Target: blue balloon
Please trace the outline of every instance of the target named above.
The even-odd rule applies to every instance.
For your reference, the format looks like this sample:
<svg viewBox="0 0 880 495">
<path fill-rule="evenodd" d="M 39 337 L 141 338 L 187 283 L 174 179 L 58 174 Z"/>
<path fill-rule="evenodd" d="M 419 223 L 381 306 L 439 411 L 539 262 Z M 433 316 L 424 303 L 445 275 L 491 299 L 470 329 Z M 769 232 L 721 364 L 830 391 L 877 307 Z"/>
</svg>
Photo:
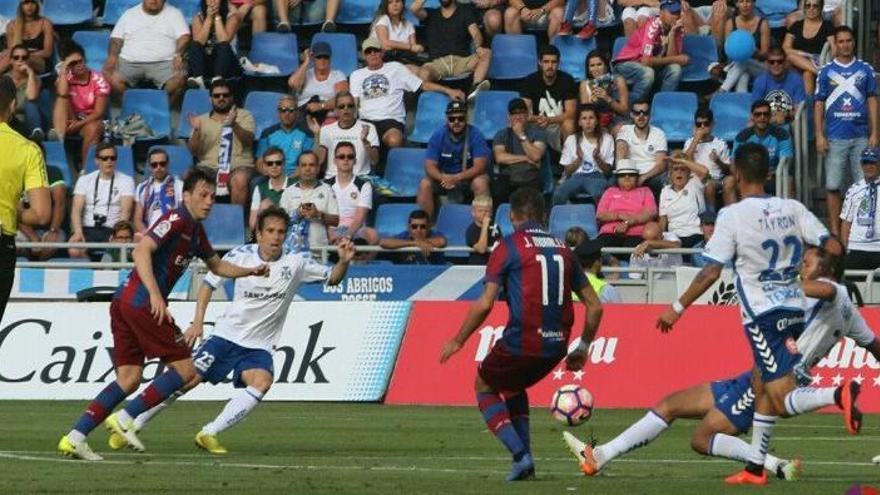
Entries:
<svg viewBox="0 0 880 495">
<path fill-rule="evenodd" d="M 730 60 L 741 62 L 751 58 L 755 51 L 755 41 L 752 33 L 741 29 L 737 29 L 730 34 L 725 41 L 724 49 L 727 56 Z"/>
</svg>

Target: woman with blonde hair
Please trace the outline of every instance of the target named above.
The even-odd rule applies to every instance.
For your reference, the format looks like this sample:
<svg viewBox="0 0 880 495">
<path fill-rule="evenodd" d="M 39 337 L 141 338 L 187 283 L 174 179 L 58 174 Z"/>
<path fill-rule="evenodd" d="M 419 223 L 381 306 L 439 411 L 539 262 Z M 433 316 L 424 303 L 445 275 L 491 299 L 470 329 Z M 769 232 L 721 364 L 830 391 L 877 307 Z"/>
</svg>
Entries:
<svg viewBox="0 0 880 495">
<path fill-rule="evenodd" d="M 49 19 L 41 15 L 41 4 L 36 0 L 21 0 L 16 11 L 16 18 L 7 25 L 5 40 L 6 49 L 0 56 L 0 73 L 5 72 L 11 66 L 11 47 L 23 45 L 27 48 L 30 54 L 28 61 L 29 65 L 40 75 L 46 72 L 48 61 L 52 58 L 55 38 L 54 27 Z"/>
<path fill-rule="evenodd" d="M 417 43 L 415 29 L 412 23 L 404 17 L 405 10 L 405 0 L 381 0 L 370 29 L 370 37 L 378 39 L 385 53 L 385 61 L 396 61 L 406 64 L 415 64 L 419 63 L 417 56 L 425 51 L 424 47 Z"/>
</svg>

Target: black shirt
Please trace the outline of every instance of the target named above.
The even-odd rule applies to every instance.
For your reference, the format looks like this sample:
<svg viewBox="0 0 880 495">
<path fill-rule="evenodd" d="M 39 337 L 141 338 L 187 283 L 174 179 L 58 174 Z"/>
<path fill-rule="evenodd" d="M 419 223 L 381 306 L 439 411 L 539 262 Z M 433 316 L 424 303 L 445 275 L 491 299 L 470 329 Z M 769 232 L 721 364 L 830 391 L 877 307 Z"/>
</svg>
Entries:
<svg viewBox="0 0 880 495">
<path fill-rule="evenodd" d="M 564 101 L 569 100 L 577 100 L 578 96 L 577 84 L 572 76 L 563 71 L 559 71 L 552 85 L 546 85 L 540 71 L 530 75 L 525 79 L 521 95 L 531 101 L 532 113 L 536 115 L 542 115 L 552 117 L 564 114 Z"/>
<path fill-rule="evenodd" d="M 469 247 L 473 247 L 478 242 L 481 231 L 481 227 L 472 222 L 468 227 L 466 231 L 466 242 Z M 484 253 L 471 252 L 469 257 L 468 264 L 473 265 L 483 265 L 487 264 L 490 252 Z M 489 225 L 488 240 L 488 247 L 491 248 L 496 242 L 500 241 L 501 238 L 497 224 Z"/>
<path fill-rule="evenodd" d="M 426 37 L 426 49 L 431 59 L 434 59 L 449 55 L 466 57 L 472 54 L 471 47 L 472 39 L 468 29 L 472 25 L 476 25 L 476 18 L 471 5 L 456 4 L 456 9 L 449 18 L 444 17 L 440 9 L 426 9 L 427 16 L 424 21 Z"/>
<path fill-rule="evenodd" d="M 804 30 L 804 20 L 799 20 L 791 25 L 788 29 L 788 33 L 794 37 L 792 47 L 794 49 L 816 55 L 820 55 L 824 45 L 828 37 L 833 35 L 834 28 L 831 22 L 823 20 L 819 30 L 814 37 L 809 39 L 805 38 L 803 34 Z"/>
</svg>

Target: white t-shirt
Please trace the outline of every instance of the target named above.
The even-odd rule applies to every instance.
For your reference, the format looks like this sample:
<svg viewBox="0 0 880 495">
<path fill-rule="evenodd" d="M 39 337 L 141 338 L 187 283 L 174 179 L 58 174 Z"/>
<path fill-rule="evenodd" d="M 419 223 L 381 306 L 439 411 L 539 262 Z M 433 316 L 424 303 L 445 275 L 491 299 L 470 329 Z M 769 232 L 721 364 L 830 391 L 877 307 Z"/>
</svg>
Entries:
<svg viewBox="0 0 880 495">
<path fill-rule="evenodd" d="M 328 181 L 331 185 L 333 191 L 337 199 L 339 214 L 339 226 L 350 227 L 358 208 L 372 209 L 372 187 L 370 182 L 354 177 L 352 181 L 346 186 L 341 186 L 336 177 Z"/>
<path fill-rule="evenodd" d="M 708 142 L 702 142 L 697 144 L 694 152 L 694 161 L 708 168 L 710 177 L 716 180 L 722 179 L 724 175 L 721 169 L 710 157 L 712 151 L 715 151 L 719 159 L 726 163 L 730 164 L 730 154 L 728 145 L 724 140 L 713 136 L 713 140 Z M 693 141 L 693 136 L 684 143 L 684 149 L 688 149 Z"/>
<path fill-rule="evenodd" d="M 798 280 L 799 264 L 804 251 L 804 242 L 818 246 L 828 235 L 828 231 L 815 216 L 804 205 L 794 200 L 767 196 L 757 197 L 748 197 L 722 209 L 717 218 L 714 233 L 704 249 L 703 256 L 721 264 L 735 262 L 736 286 L 741 298 L 741 310 L 744 323 L 748 324 L 760 315 L 775 310 L 786 309 L 803 310 L 805 303 L 804 295 Z"/>
<path fill-rule="evenodd" d="M 388 119 L 393 119 L 405 125 L 406 113 L 403 101 L 403 95 L 404 91 L 415 92 L 421 87 L 422 81 L 399 62 L 385 62 L 380 68 L 374 71 L 366 67 L 354 71 L 350 78 L 350 86 L 351 92 L 355 97 L 360 99 L 360 117 L 367 120 L 376 121 Z"/>
<path fill-rule="evenodd" d="M 176 177 L 170 177 L 163 181 L 158 183 L 150 179 L 144 181 L 136 187 L 135 198 L 136 202 L 142 206 L 148 215 L 145 224 L 148 228 L 152 226 L 159 217 L 166 212 L 179 206 L 182 202 L 183 181 Z M 163 188 L 173 184 L 174 193 L 174 202 L 169 205 L 163 210 L 162 206 Z"/>
<path fill-rule="evenodd" d="M 166 3 L 158 15 L 147 15 L 140 3 L 125 11 L 118 21 L 111 33 L 111 38 L 122 39 L 124 43 L 119 56 L 123 59 L 130 62 L 154 62 L 171 60 L 175 54 L 177 40 L 182 36 L 190 34 L 189 27 L 180 10 Z"/>
<path fill-rule="evenodd" d="M 876 252 L 880 251 L 880 183 L 874 181 L 874 187 L 877 187 L 875 211 L 873 220 L 874 228 L 874 234 L 872 238 L 867 237 L 868 228 L 872 222 L 870 215 L 869 186 L 863 178 L 848 189 L 839 218 L 851 223 L 848 244 L 849 249 L 860 251 Z"/>
<path fill-rule="evenodd" d="M 338 121 L 322 127 L 320 134 L 320 140 L 319 144 L 327 150 L 327 167 L 325 177 L 330 178 L 336 176 L 336 168 L 333 158 L 336 146 L 339 142 L 348 141 L 354 145 L 356 158 L 353 173 L 356 176 L 369 174 L 371 170 L 371 164 L 368 152 L 361 139 L 362 126 L 368 126 L 367 139 L 372 147 L 379 147 L 379 139 L 377 131 L 373 124 L 362 120 L 357 120 L 352 127 L 345 129 L 341 128 Z"/>
<path fill-rule="evenodd" d="M 261 349 L 271 352 L 278 342 L 291 303 L 300 285 L 304 283 L 326 281 L 331 273 L 331 268 L 295 253 L 285 253 L 279 260 L 267 262 L 261 259 L 257 244 L 249 244 L 237 248 L 226 254 L 223 259 L 242 267 L 255 267 L 266 263 L 270 268 L 269 277 L 251 276 L 234 279 L 234 297 L 215 324 L 212 335 L 220 337 L 246 348 Z M 225 279 L 209 271 L 203 282 L 215 289 L 221 287 Z"/>
<path fill-rule="evenodd" d="M 306 104 L 313 96 L 317 95 L 321 101 L 326 101 L 334 97 L 337 91 L 334 88 L 336 84 L 347 80 L 346 76 L 339 70 L 332 69 L 324 81 L 318 81 L 315 77 L 314 69 L 310 67 L 307 71 L 305 81 L 297 100 L 297 106 L 300 107 Z"/>
<path fill-rule="evenodd" d="M 648 137 L 643 141 L 636 134 L 635 125 L 631 124 L 622 126 L 617 136 L 617 141 L 623 141 L 627 143 L 629 152 L 627 158 L 629 158 L 638 169 L 640 174 L 644 174 L 650 171 L 656 164 L 656 153 L 661 152 L 666 152 L 668 148 L 665 132 L 661 129 L 653 126 L 649 126 Z"/>
<path fill-rule="evenodd" d="M 375 22 L 371 29 L 369 37 L 379 40 L 376 30 L 377 25 L 387 27 L 389 40 L 394 42 L 409 43 L 411 35 L 415 34 L 415 29 L 411 22 L 405 19 L 403 19 L 399 25 L 395 26 L 387 15 L 382 15 Z"/>
<path fill-rule="evenodd" d="M 582 161 L 580 167 L 572 174 L 583 174 L 602 171 L 594 162 L 593 155 L 596 146 L 587 139 L 582 137 L 581 142 Z M 560 160 L 560 165 L 564 167 L 573 164 L 578 160 L 577 153 L 577 135 L 570 135 L 565 140 Z M 600 145 L 600 155 L 605 162 L 609 164 L 614 164 L 614 139 L 610 134 L 604 133 L 601 138 Z"/>
<path fill-rule="evenodd" d="M 667 230 L 681 238 L 701 234 L 699 214 L 705 210 L 704 183 L 697 177 L 692 175 L 682 190 L 676 192 L 671 184 L 664 186 L 661 192 L 659 200 L 659 215 L 667 217 Z"/>
<path fill-rule="evenodd" d="M 303 203 L 313 203 L 318 210 L 326 214 L 338 215 L 338 204 L 334 193 L 329 185 L 319 181 L 315 188 L 303 189 L 296 183 L 286 188 L 281 197 L 279 205 L 293 217 L 296 213 L 296 209 Z M 309 225 L 308 241 L 311 246 L 321 246 L 329 244 L 326 225 L 318 221 L 311 221 Z"/>
<path fill-rule="evenodd" d="M 121 208 L 121 200 L 123 196 L 133 197 L 135 192 L 134 181 L 131 177 L 117 170 L 112 180 L 100 178 L 100 171 L 95 171 L 78 178 L 74 188 L 74 195 L 85 196 L 85 205 L 83 213 L 83 227 L 94 227 L 94 214 L 105 215 L 107 218 L 103 226 L 111 227 L 120 220 Z M 97 180 L 97 193 L 95 187 Z M 112 181 L 112 194 L 110 191 Z"/>
</svg>

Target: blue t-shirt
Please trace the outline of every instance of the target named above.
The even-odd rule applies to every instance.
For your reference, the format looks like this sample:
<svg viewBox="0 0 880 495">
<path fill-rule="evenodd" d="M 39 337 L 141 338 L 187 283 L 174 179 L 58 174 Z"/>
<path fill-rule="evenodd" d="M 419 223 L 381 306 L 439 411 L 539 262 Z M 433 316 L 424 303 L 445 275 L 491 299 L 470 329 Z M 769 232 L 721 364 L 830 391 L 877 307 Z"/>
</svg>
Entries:
<svg viewBox="0 0 880 495">
<path fill-rule="evenodd" d="M 793 112 L 799 103 L 805 100 L 806 96 L 801 76 L 794 69 L 788 69 L 782 81 L 777 81 L 769 72 L 765 72 L 758 76 L 753 83 L 752 100 L 754 102 L 761 100 L 765 100 L 772 103 L 777 102 L 788 105 L 792 112 Z"/>
<path fill-rule="evenodd" d="M 762 144 L 768 151 L 770 158 L 770 170 L 775 170 L 781 158 L 793 158 L 793 151 L 792 142 L 789 133 L 784 129 L 776 125 L 770 124 L 765 135 L 759 136 L 755 131 L 754 127 L 749 127 L 738 133 L 734 140 L 733 147 L 733 154 L 742 144 L 751 143 Z"/>
<path fill-rule="evenodd" d="M 464 145 L 464 139 L 456 141 L 452 137 L 448 127 L 444 125 L 433 133 L 428 143 L 426 151 L 426 159 L 436 161 L 441 172 L 447 174 L 455 174 L 462 171 L 462 156 Z M 468 147 L 467 168 L 472 167 L 474 158 L 489 158 L 490 151 L 485 138 L 479 130 L 473 126 L 468 125 L 466 130 L 468 138 Z"/>
<path fill-rule="evenodd" d="M 285 159 L 285 175 L 291 175 L 296 168 L 299 156 L 305 151 L 311 150 L 314 145 L 314 140 L 305 134 L 302 130 L 295 128 L 289 131 L 285 131 L 280 124 L 276 124 L 263 130 L 260 137 L 257 145 L 256 156 L 261 157 L 265 150 L 272 146 L 277 147 L 284 151 Z"/>
<path fill-rule="evenodd" d="M 838 140 L 868 137 L 868 117 L 869 113 L 867 101 L 869 97 L 876 97 L 878 93 L 873 67 L 860 59 L 854 59 L 849 65 L 841 65 L 835 60 L 825 65 L 817 75 L 816 100 L 825 102 L 825 134 L 829 140 Z"/>
</svg>

